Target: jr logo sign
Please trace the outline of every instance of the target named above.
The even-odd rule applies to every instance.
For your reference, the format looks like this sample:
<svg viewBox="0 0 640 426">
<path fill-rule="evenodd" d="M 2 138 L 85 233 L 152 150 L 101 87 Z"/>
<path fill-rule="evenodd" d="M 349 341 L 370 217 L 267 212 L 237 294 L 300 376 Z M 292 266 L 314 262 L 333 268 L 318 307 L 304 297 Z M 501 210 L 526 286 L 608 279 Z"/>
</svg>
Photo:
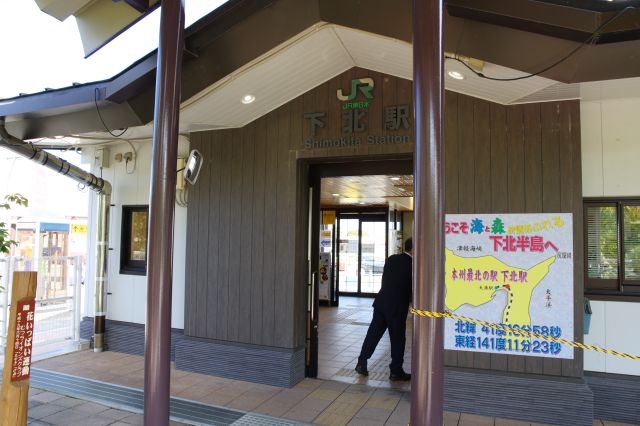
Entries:
<svg viewBox="0 0 640 426">
<path fill-rule="evenodd" d="M 372 91 L 374 87 L 374 82 L 372 78 L 363 78 L 351 80 L 351 86 L 349 95 L 344 95 L 342 89 L 337 89 L 337 98 L 341 101 L 350 101 L 354 100 L 357 96 L 358 89 L 364 95 L 366 99 L 373 99 Z"/>
</svg>

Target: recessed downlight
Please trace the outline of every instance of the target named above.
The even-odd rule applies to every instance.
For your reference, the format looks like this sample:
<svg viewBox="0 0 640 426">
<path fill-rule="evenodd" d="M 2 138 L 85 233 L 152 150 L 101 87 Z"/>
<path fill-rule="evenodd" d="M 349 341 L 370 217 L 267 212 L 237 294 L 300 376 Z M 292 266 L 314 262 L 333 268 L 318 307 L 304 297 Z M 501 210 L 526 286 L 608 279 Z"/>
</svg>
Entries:
<svg viewBox="0 0 640 426">
<path fill-rule="evenodd" d="M 361 205 L 365 205 L 366 203 L 362 201 L 358 203 Z"/>
<path fill-rule="evenodd" d="M 332 196 L 337 197 L 341 196 L 340 195 L 339 193 L 333 193 Z"/>
<path fill-rule="evenodd" d="M 449 71 L 448 74 L 451 77 L 458 80 L 462 80 L 466 77 L 463 74 L 457 71 Z"/>
<path fill-rule="evenodd" d="M 400 177 L 391 177 L 390 180 L 395 181 L 399 181 L 400 179 Z"/>
<path fill-rule="evenodd" d="M 241 101 L 244 104 L 249 104 L 255 101 L 255 96 L 251 95 L 252 94 L 248 94 L 242 97 Z"/>
</svg>

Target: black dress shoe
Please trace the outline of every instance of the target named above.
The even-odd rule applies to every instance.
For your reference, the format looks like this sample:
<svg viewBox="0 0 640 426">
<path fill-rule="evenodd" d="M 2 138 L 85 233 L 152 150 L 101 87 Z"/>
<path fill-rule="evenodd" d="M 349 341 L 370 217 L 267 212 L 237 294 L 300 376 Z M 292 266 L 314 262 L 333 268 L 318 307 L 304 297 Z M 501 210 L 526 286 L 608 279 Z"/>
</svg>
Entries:
<svg viewBox="0 0 640 426">
<path fill-rule="evenodd" d="M 409 374 L 403 371 L 396 373 L 392 372 L 389 377 L 390 382 L 391 381 L 409 381 L 411 378 L 411 374 Z"/>
<path fill-rule="evenodd" d="M 364 376 L 368 376 L 368 374 L 369 374 L 367 369 L 366 366 L 365 366 L 361 364 L 357 364 L 355 368 L 355 371 L 359 374 Z"/>
</svg>

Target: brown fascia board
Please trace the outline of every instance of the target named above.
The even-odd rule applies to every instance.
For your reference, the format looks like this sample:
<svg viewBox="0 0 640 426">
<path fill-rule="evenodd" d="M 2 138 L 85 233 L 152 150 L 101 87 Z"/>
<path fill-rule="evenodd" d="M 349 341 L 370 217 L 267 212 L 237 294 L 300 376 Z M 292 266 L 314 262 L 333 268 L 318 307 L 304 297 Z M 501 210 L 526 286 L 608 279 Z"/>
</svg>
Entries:
<svg viewBox="0 0 640 426">
<path fill-rule="evenodd" d="M 447 0 L 447 13 L 453 17 L 478 21 L 486 23 L 578 42 L 586 42 L 597 30 L 600 34 L 593 40 L 593 44 L 601 44 L 632 40 L 640 38 L 640 27 L 638 23 L 640 16 L 640 9 L 629 7 L 624 10 L 618 5 L 616 10 L 603 11 L 584 9 L 556 4 L 549 2 L 525 0 L 487 0 L 480 2 L 472 0 Z"/>
<path fill-rule="evenodd" d="M 447 20 L 445 39 L 445 51 L 481 59 L 510 68 L 530 73 L 536 73 L 563 58 L 578 47 L 581 43 L 474 21 L 452 18 Z M 566 83 L 574 83 L 607 80 L 640 76 L 640 40 L 592 46 L 587 44 L 569 58 L 540 75 L 547 78 Z"/>
<path fill-rule="evenodd" d="M 570 33 L 589 34 L 599 26 L 599 13 L 592 11 L 559 6 L 554 4 L 528 0 L 485 0 L 481 1 L 473 0 L 447 0 L 446 8 L 449 15 L 466 19 L 479 20 L 494 24 L 502 22 L 512 22 L 529 23 L 533 25 L 538 24 L 542 26 L 566 31 Z M 585 38 L 578 38 L 579 42 Z"/>
<path fill-rule="evenodd" d="M 43 114 L 26 114 L 17 120 L 6 122 L 6 129 L 12 135 L 23 140 L 55 136 L 81 134 L 96 131 L 105 131 L 105 128 L 93 105 L 93 108 L 77 108 L 57 110 L 53 113 Z M 117 104 L 108 104 L 100 105 L 100 113 L 106 125 L 111 126 L 109 130 L 116 130 L 122 128 L 143 125 L 127 103 Z"/>
<path fill-rule="evenodd" d="M 21 114 L 50 110 L 55 111 L 56 109 L 68 107 L 76 105 L 79 106 L 89 104 L 93 104 L 96 98 L 96 90 L 103 93 L 107 82 L 102 81 L 57 89 L 49 90 L 32 94 L 23 95 L 10 98 L 0 99 L 0 116 L 17 116 Z M 100 94 L 97 99 L 100 100 Z"/>
<path fill-rule="evenodd" d="M 30 139 L 63 135 L 99 130 L 105 130 L 96 111 L 96 101 L 104 119 L 108 123 L 114 123 L 118 128 L 142 124 L 127 103 L 115 104 L 104 100 L 104 95 L 108 82 L 99 82 L 80 85 L 0 100 L 0 115 L 7 118 L 6 125 L 7 131 L 14 136 L 23 139 Z"/>
</svg>

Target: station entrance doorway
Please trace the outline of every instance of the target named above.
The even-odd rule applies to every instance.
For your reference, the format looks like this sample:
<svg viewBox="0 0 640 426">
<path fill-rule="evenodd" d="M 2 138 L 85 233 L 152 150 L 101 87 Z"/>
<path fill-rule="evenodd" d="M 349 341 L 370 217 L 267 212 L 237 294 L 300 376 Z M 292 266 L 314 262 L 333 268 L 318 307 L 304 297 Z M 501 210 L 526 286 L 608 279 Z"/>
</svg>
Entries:
<svg viewBox="0 0 640 426">
<path fill-rule="evenodd" d="M 372 300 L 380 289 L 384 264 L 389 255 L 401 252 L 404 240 L 413 234 L 413 164 L 411 158 L 404 157 L 386 160 L 316 164 L 309 167 L 309 222 L 307 310 L 306 315 L 306 376 L 346 381 L 354 380 L 353 369 L 372 314 Z M 389 354 L 388 337 L 383 337 L 374 357 L 382 363 Z"/>
<path fill-rule="evenodd" d="M 336 245 L 334 278 L 327 276 L 327 286 L 331 285 L 338 294 L 360 297 L 373 297 L 380 289 L 384 262 L 388 254 L 389 231 L 395 230 L 393 224 L 389 225 L 388 210 L 364 210 L 358 211 L 347 211 L 337 210 L 335 230 Z M 321 291 L 320 300 L 329 300 Z M 321 252 L 326 247 L 320 247 Z M 324 284 L 321 276 L 320 283 Z M 321 228 L 321 234 L 325 230 Z"/>
</svg>

